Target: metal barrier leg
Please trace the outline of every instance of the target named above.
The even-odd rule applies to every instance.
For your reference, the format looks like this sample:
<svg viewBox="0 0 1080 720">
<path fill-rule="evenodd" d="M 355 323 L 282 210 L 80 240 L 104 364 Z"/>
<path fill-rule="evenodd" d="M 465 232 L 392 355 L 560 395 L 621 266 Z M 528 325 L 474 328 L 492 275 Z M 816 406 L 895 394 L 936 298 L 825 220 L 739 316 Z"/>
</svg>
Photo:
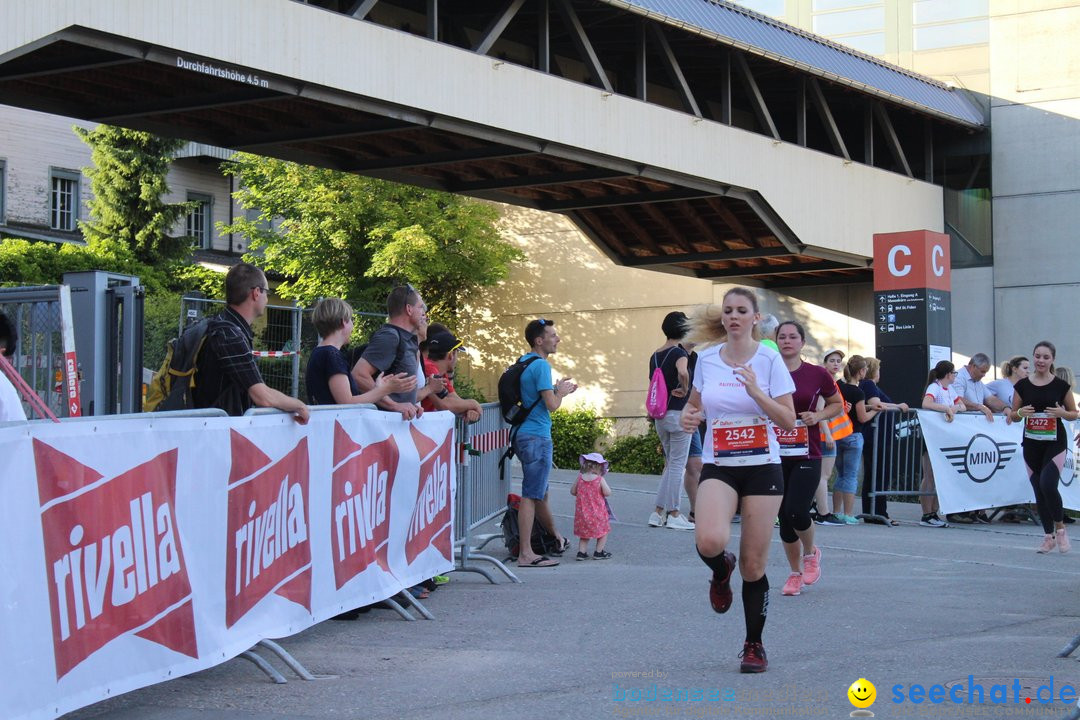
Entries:
<svg viewBox="0 0 1080 720">
<path fill-rule="evenodd" d="M 269 677 L 276 684 L 286 684 L 288 680 L 272 666 L 267 661 L 252 650 L 248 650 L 241 653 L 238 657 L 246 659 L 253 663 Z"/>
<path fill-rule="evenodd" d="M 317 676 L 309 672 L 306 668 L 278 643 L 268 639 L 265 639 L 256 644 L 265 648 L 272 652 L 276 655 L 303 680 L 311 681 L 322 679 L 332 679 L 338 677 L 335 675 L 321 675 Z"/>
<path fill-rule="evenodd" d="M 383 601 L 388 607 L 396 612 L 404 619 L 408 621 L 415 621 L 416 619 L 401 605 L 393 598 L 387 598 Z"/>
<path fill-rule="evenodd" d="M 522 582 L 504 563 L 492 556 L 478 553 L 471 553 L 469 557 L 472 559 L 481 560 L 492 564 L 503 573 L 513 582 L 518 583 Z M 469 569 L 475 572 L 479 570 Z"/>
<path fill-rule="evenodd" d="M 1070 656 L 1080 645 L 1080 635 L 1077 635 L 1067 644 L 1063 648 L 1057 655 L 1057 657 L 1062 658 Z"/>
<path fill-rule="evenodd" d="M 413 597 L 407 589 L 398 594 L 402 598 L 419 612 L 426 620 L 435 620 L 435 618 L 424 606 L 417 598 Z"/>
</svg>

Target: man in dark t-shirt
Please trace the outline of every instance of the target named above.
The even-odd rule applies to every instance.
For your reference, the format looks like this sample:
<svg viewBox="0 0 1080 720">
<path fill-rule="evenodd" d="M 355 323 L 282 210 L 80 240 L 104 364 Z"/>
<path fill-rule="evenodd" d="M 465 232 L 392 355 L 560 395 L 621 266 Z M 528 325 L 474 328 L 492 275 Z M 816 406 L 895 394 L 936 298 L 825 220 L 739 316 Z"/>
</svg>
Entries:
<svg viewBox="0 0 1080 720">
<path fill-rule="evenodd" d="M 268 288 L 265 276 L 259 269 L 248 263 L 239 263 L 228 272 L 225 279 L 226 309 L 211 319 L 204 346 L 197 362 L 197 373 L 193 391 L 193 400 L 197 408 L 220 408 L 232 415 L 242 415 L 250 406 L 273 407 L 293 414 L 298 422 L 305 424 L 309 417 L 308 407 L 302 402 L 266 385 L 254 360 L 252 322 L 264 313 L 268 300 Z"/>
<path fill-rule="evenodd" d="M 417 291 L 410 285 L 394 287 L 387 299 L 388 321 L 372 335 L 361 357 L 352 369 L 352 375 L 363 393 L 375 387 L 375 378 L 381 373 L 397 374 L 402 373 L 418 376 L 418 385 L 420 378 L 418 340 L 417 333 L 426 322 L 426 305 Z M 423 411 L 417 400 L 417 389 L 406 392 L 391 394 L 375 403 L 380 409 L 401 413 L 404 419 L 419 417 Z"/>
</svg>

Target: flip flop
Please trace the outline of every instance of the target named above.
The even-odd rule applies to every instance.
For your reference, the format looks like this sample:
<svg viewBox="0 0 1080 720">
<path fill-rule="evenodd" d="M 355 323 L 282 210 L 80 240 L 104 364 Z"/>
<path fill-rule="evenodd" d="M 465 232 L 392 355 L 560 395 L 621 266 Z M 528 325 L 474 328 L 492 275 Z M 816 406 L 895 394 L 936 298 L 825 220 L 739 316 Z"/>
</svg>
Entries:
<svg viewBox="0 0 1080 720">
<path fill-rule="evenodd" d="M 528 568 L 533 567 L 537 568 L 542 567 L 551 567 L 559 565 L 559 561 L 551 559 L 545 556 L 540 556 L 530 563 L 523 565 L 519 563 L 517 567 L 522 568 Z"/>
</svg>

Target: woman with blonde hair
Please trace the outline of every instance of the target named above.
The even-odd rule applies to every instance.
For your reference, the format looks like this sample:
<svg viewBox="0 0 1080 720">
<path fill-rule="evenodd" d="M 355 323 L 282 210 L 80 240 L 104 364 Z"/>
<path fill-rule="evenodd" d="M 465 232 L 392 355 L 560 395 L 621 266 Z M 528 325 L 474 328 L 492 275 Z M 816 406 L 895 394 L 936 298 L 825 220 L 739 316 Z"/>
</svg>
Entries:
<svg viewBox="0 0 1080 720">
<path fill-rule="evenodd" d="M 1011 407 L 1016 383 L 1029 376 L 1030 360 L 1024 356 L 1017 355 L 1004 362 L 999 369 L 1001 377 L 986 384 L 987 393 L 996 397 L 1004 403 L 1006 408 Z"/>
<path fill-rule="evenodd" d="M 861 431 L 864 424 L 870 422 L 878 411 L 866 408 L 864 392 L 857 386 L 866 377 L 867 365 L 866 359 L 859 355 L 852 355 L 845 364 L 843 380 L 837 384 L 843 397 L 846 411 L 854 430 L 851 434 L 836 442 L 837 454 L 836 464 L 837 470 L 833 491 L 833 510 L 835 515 L 848 524 L 857 524 L 858 520 L 853 514 L 858 477 L 862 454 L 864 436 Z"/>
<path fill-rule="evenodd" d="M 761 638 L 768 607 L 769 584 L 765 573 L 773 528 L 783 496 L 783 478 L 775 426 L 791 431 L 795 427 L 794 382 L 778 352 L 759 343 L 757 325 L 761 318 L 756 294 L 745 287 L 728 289 L 721 304 L 701 307 L 692 319 L 689 341 L 697 343 L 698 356 L 690 396 L 680 416 L 683 430 L 691 433 L 705 420 L 708 430 L 695 509 L 695 537 L 698 554 L 712 572 L 709 597 L 714 612 L 725 613 L 732 603 L 731 578 L 737 559 L 726 549 L 730 539 L 732 518 L 741 500 L 742 523 L 738 564 L 743 581 L 742 594 L 746 633 L 740 671 L 746 673 L 764 672 L 768 665 Z"/>
</svg>

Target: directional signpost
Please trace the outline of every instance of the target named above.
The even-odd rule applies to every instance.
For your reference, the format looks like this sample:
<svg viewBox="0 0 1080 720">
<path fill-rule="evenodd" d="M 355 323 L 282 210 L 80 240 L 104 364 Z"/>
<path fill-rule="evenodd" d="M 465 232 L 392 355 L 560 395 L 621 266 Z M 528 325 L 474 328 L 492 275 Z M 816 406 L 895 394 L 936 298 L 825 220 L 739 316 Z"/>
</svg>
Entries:
<svg viewBox="0 0 1080 720">
<path fill-rule="evenodd" d="M 949 235 L 930 231 L 911 231 L 874 235 L 874 318 L 877 357 L 882 361 L 883 386 L 895 401 L 917 406 L 925 389 L 928 370 L 939 361 L 951 358 L 951 280 Z"/>
</svg>

